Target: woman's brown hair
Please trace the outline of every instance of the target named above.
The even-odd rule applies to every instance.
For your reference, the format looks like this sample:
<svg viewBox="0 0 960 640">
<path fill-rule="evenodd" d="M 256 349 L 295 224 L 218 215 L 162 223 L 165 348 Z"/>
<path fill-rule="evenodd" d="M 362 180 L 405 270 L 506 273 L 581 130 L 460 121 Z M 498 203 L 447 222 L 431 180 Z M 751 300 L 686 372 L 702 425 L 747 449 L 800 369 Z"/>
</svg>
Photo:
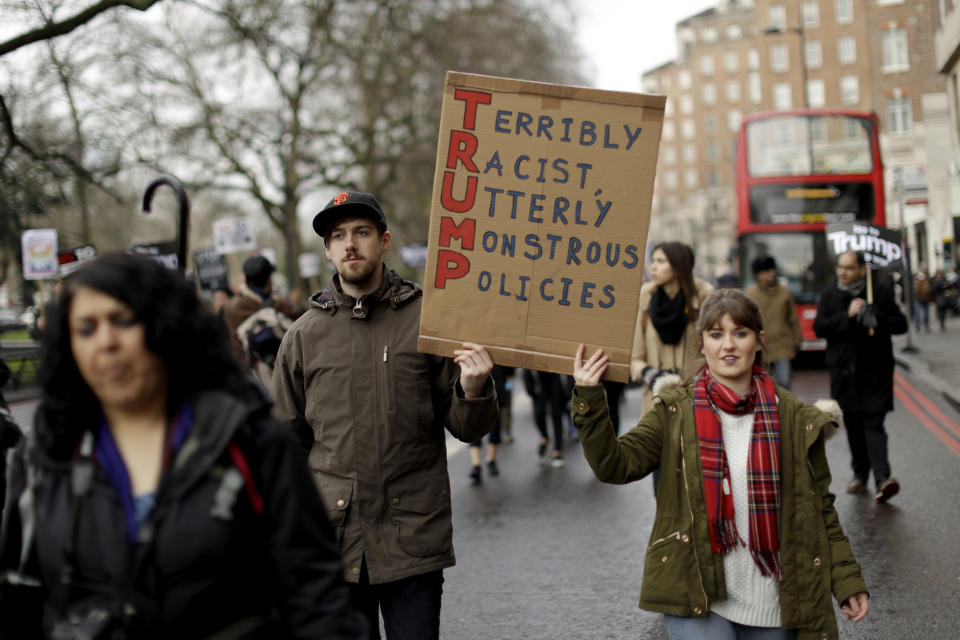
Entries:
<svg viewBox="0 0 960 640">
<path fill-rule="evenodd" d="M 674 274 L 681 289 L 685 295 L 691 321 L 696 321 L 697 315 L 695 308 L 695 301 L 701 303 L 704 302 L 696 298 L 697 292 L 694 280 L 693 271 L 695 259 L 692 247 L 680 242 L 671 241 L 657 244 L 653 249 L 654 253 L 657 249 L 663 252 Z"/>
<path fill-rule="evenodd" d="M 703 302 L 697 322 L 696 329 L 698 345 L 698 355 L 684 371 L 684 377 L 690 379 L 704 365 L 704 359 L 702 355 L 702 333 L 718 325 L 725 315 L 729 315 L 734 324 L 754 331 L 758 337 L 763 330 L 763 321 L 759 306 L 740 289 L 716 289 Z M 764 366 L 763 349 L 756 353 L 754 365 Z"/>
</svg>

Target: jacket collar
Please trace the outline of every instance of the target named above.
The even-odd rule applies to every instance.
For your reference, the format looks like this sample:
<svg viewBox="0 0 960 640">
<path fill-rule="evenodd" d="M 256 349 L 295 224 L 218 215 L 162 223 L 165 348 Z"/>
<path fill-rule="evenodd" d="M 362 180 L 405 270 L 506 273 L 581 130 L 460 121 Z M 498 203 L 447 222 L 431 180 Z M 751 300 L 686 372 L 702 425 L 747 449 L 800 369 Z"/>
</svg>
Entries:
<svg viewBox="0 0 960 640">
<path fill-rule="evenodd" d="M 391 308 L 395 309 L 422 293 L 422 289 L 417 283 L 403 279 L 397 272 L 388 268 L 384 263 L 380 285 L 375 291 L 369 294 L 356 298 L 343 292 L 340 281 L 339 274 L 334 275 L 329 286 L 311 297 L 310 302 L 311 306 L 334 314 L 339 307 L 350 312 L 354 318 L 363 319 L 367 317 L 375 305 L 382 303 L 389 304 Z"/>
</svg>

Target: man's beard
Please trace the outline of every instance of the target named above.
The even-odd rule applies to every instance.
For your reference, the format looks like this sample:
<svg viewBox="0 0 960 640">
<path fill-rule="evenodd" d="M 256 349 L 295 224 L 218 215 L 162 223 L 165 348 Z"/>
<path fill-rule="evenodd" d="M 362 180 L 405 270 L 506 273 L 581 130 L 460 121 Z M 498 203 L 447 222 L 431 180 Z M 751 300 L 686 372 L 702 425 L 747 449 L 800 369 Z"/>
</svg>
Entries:
<svg viewBox="0 0 960 640">
<path fill-rule="evenodd" d="M 338 271 L 341 281 L 346 282 L 354 286 L 362 287 L 370 282 L 374 277 L 380 266 L 379 264 L 374 264 L 366 260 L 356 269 L 349 269 L 347 265 L 342 265 Z"/>
</svg>

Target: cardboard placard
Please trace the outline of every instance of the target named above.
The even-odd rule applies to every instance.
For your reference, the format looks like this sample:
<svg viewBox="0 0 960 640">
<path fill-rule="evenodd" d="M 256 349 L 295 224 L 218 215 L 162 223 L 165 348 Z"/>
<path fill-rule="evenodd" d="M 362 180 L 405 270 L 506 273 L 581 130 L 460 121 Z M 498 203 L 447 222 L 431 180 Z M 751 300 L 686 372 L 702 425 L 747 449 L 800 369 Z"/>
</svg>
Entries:
<svg viewBox="0 0 960 640">
<path fill-rule="evenodd" d="M 835 265 L 839 255 L 851 250 L 863 253 L 865 262 L 874 268 L 900 269 L 903 263 L 902 238 L 902 231 L 877 226 L 863 221 L 853 223 L 834 223 L 826 226 L 827 246 L 828 254 Z"/>
<path fill-rule="evenodd" d="M 611 358 L 606 378 L 626 382 L 635 327 L 665 98 L 448 72 L 445 84 L 432 203 L 419 340 L 420 351 L 449 356 L 465 339 L 485 345 L 497 364 L 571 374 L 577 344 L 586 343 L 588 354 L 601 346 Z"/>
<path fill-rule="evenodd" d="M 229 288 L 229 270 L 223 255 L 217 252 L 214 247 L 207 247 L 193 251 L 194 265 L 197 281 L 202 290 L 210 291 Z"/>
<path fill-rule="evenodd" d="M 23 276 L 25 280 L 33 280 L 52 279 L 58 277 L 58 235 L 56 229 L 31 229 L 23 232 L 21 237 L 23 264 Z"/>
<path fill-rule="evenodd" d="M 74 272 L 82 266 L 84 262 L 88 261 L 96 257 L 97 254 L 95 246 L 91 244 L 87 244 L 81 246 L 63 250 L 58 253 L 59 275 L 62 279 Z"/>
</svg>

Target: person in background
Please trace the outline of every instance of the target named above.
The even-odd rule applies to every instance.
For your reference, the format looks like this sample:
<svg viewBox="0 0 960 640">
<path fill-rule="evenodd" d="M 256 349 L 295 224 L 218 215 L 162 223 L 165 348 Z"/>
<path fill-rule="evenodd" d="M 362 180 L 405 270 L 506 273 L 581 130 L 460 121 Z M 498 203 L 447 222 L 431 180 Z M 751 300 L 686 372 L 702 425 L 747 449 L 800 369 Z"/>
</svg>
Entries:
<svg viewBox="0 0 960 640">
<path fill-rule="evenodd" d="M 233 297 L 233 293 L 228 286 L 222 285 L 213 290 L 211 296 L 211 310 L 216 313 L 223 315 L 223 309 Z"/>
<path fill-rule="evenodd" d="M 540 436 L 537 449 L 537 455 L 540 462 L 549 462 L 552 467 L 559 468 L 565 467 L 564 448 L 565 441 L 564 418 L 568 404 L 568 395 L 565 388 L 563 376 L 556 373 L 523 369 L 524 386 L 531 399 L 534 421 Z M 547 416 L 549 412 L 553 435 L 553 447 L 549 459 L 546 454 L 550 448 L 550 434 L 547 427 Z"/>
<path fill-rule="evenodd" d="M 584 362 L 583 344 L 575 354 L 573 412 L 585 458 L 600 481 L 615 484 L 634 482 L 659 467 L 664 470 L 644 565 L 639 607 L 663 613 L 671 640 L 838 638 L 838 629 L 831 592 L 848 618 L 860 622 L 869 611 L 869 594 L 835 508 L 824 442 L 840 418 L 803 403 L 766 373 L 763 366 L 764 330 L 759 307 L 740 290 L 720 289 L 704 299 L 695 333 L 703 364 L 689 383 L 674 375 L 659 380 L 652 407 L 633 429 L 618 439 L 614 434 L 599 382 L 609 361 L 601 349 Z"/>
<path fill-rule="evenodd" d="M 284 334 L 272 380 L 278 416 L 292 427 L 309 449 L 309 463 L 337 530 L 353 603 L 370 620 L 370 638 L 378 638 L 381 613 L 388 640 L 407 638 L 422 640 L 438 639 L 444 568 L 455 565 L 445 428 L 462 442 L 473 442 L 489 432 L 499 415 L 490 355 L 483 346 L 465 341 L 450 359 L 419 352 L 418 343 L 422 290 L 383 263 L 392 240 L 383 211 L 374 195 L 357 192 L 343 192 L 335 196 L 313 219 L 313 229 L 324 241 L 326 257 L 337 270 L 329 286 L 310 298 L 310 308 Z"/>
<path fill-rule="evenodd" d="M 761 256 L 754 259 L 751 266 L 756 280 L 744 293 L 759 306 L 766 331 L 765 358 L 770 365 L 774 377 L 781 386 L 790 389 L 792 380 L 792 360 L 800 349 L 803 337 L 794 297 L 788 288 L 778 282 L 776 261 L 770 256 Z"/>
<path fill-rule="evenodd" d="M 143 256 L 115 254 L 95 258 L 68 277 L 49 325 L 40 376 L 42 394 L 33 429 L 12 460 L 6 511 L 0 536 L 0 569 L 10 581 L 0 593 L 11 594 L 7 587 L 30 588 L 34 608 L 0 599 L 0 638 L 102 638 L 363 638 L 366 623 L 351 607 L 333 532 L 294 435 L 271 416 L 267 398 L 238 368 L 218 318 L 204 307 L 192 286 L 178 274 Z"/>
<path fill-rule="evenodd" d="M 631 379 L 645 387 L 643 395 L 643 411 L 649 410 L 652 405 L 652 388 L 658 378 L 669 373 L 680 373 L 696 356 L 696 322 L 702 302 L 714 288 L 708 283 L 693 276 L 694 253 L 688 245 L 678 242 L 663 242 L 654 247 L 648 269 L 652 280 L 643 285 L 640 293 L 638 317 L 633 344 L 630 369 Z M 659 478 L 659 470 L 653 473 L 653 486 L 656 494 Z"/>
<path fill-rule="evenodd" d="M 239 287 L 236 293 L 223 308 L 223 317 L 228 329 L 234 354 L 238 362 L 248 367 L 252 366 L 237 331 L 238 327 L 250 316 L 261 308 L 271 306 L 292 321 L 299 317 L 304 311 L 285 298 L 274 299 L 272 293 L 272 274 L 276 271 L 273 265 L 265 256 L 255 255 L 246 259 L 243 264 L 244 284 Z"/>
<path fill-rule="evenodd" d="M 930 331 L 929 312 L 930 292 L 929 286 L 930 280 L 927 269 L 925 265 L 921 265 L 915 275 L 913 283 L 913 319 L 916 330 L 919 334 L 923 328 L 929 333 Z"/>
<path fill-rule="evenodd" d="M 905 333 L 908 329 L 908 322 L 896 302 L 891 289 L 874 277 L 872 284 L 873 304 L 867 305 L 867 268 L 863 254 L 849 250 L 837 257 L 836 281 L 821 293 L 813 329 L 818 336 L 827 340 L 825 360 L 829 372 L 831 395 L 842 407 L 854 476 L 845 488 L 848 493 L 857 494 L 865 491 L 872 470 L 876 487 L 875 500 L 885 502 L 898 493 L 901 484 L 892 477 L 888 454 L 888 440 L 884 425 L 885 414 L 893 410 L 894 360 L 891 336 Z"/>
</svg>

